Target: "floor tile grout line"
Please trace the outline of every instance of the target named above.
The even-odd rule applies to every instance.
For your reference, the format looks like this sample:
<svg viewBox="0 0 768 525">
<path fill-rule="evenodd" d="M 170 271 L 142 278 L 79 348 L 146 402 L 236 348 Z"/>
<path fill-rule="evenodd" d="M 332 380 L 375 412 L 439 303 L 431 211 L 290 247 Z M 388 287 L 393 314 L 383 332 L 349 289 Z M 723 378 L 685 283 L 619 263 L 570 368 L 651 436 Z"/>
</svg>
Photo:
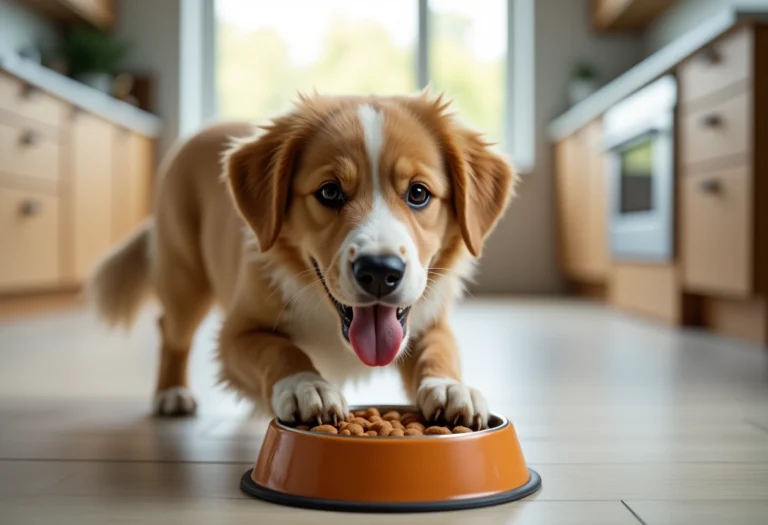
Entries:
<svg viewBox="0 0 768 525">
<path fill-rule="evenodd" d="M 622 499 L 621 502 L 624 507 L 636 518 L 641 525 L 647 525 L 645 521 L 627 504 L 625 500 Z"/>
</svg>

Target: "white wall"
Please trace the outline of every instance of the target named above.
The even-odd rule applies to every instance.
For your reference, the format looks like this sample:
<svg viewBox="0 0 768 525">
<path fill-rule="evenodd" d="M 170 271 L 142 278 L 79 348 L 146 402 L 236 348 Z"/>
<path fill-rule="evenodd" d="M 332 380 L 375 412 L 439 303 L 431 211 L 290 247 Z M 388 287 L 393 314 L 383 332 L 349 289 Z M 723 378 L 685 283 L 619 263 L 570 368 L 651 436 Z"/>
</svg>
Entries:
<svg viewBox="0 0 768 525">
<path fill-rule="evenodd" d="M 726 7 L 734 5 L 749 7 L 754 6 L 768 7 L 768 0 L 680 0 L 666 12 L 647 30 L 645 38 L 645 51 L 647 55 L 652 54 L 707 19 Z"/>
<path fill-rule="evenodd" d="M 535 0 L 535 129 L 529 131 L 536 134 L 536 158 L 534 172 L 524 177 L 519 188 L 518 196 L 490 240 L 480 266 L 480 273 L 475 291 L 480 292 L 553 293 L 561 290 L 562 284 L 556 264 L 556 224 L 552 145 L 545 133 L 549 121 L 567 109 L 566 88 L 573 63 L 583 58 L 591 59 L 601 71 L 601 81 L 608 82 L 642 59 L 643 43 L 640 37 L 613 36 L 597 35 L 590 30 L 589 15 L 589 0 Z"/>
<path fill-rule="evenodd" d="M 0 0 L 0 54 L 15 53 L 24 48 L 30 47 L 49 46 L 54 43 L 57 33 L 54 25 L 41 17 L 27 6 L 16 0 Z"/>
</svg>

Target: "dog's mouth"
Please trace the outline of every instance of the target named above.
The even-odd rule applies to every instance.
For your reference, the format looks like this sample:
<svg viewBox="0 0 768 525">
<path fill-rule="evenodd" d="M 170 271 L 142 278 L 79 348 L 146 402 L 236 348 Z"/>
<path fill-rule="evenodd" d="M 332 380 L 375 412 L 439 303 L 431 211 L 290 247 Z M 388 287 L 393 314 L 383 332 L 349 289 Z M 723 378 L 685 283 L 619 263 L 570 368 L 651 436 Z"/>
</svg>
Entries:
<svg viewBox="0 0 768 525">
<path fill-rule="evenodd" d="M 322 283 L 326 293 L 334 305 L 340 320 L 342 333 L 344 337 L 352 346 L 359 359 L 368 366 L 385 366 L 392 362 L 397 355 L 399 351 L 406 333 L 408 316 L 411 310 L 410 306 L 404 307 L 392 306 L 384 304 L 376 304 L 364 306 L 352 306 L 343 304 L 332 295 L 326 284 L 325 278 L 316 261 L 312 259 L 313 266 L 318 277 Z"/>
</svg>

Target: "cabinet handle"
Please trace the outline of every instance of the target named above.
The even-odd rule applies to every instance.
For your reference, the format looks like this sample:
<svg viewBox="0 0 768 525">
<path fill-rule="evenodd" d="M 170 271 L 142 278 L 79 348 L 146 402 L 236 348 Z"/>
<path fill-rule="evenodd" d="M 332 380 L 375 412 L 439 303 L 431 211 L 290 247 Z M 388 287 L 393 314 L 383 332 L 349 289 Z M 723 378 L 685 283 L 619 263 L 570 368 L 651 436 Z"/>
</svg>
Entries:
<svg viewBox="0 0 768 525">
<path fill-rule="evenodd" d="M 34 99 L 38 95 L 40 91 L 37 87 L 30 84 L 25 84 L 22 89 L 22 97 L 28 100 Z"/>
<path fill-rule="evenodd" d="M 35 216 L 39 214 L 42 210 L 42 205 L 39 201 L 31 200 L 26 200 L 21 204 L 19 208 L 19 212 L 22 216 L 29 217 Z"/>
<path fill-rule="evenodd" d="M 22 144 L 29 146 L 33 146 L 39 142 L 41 137 L 39 133 L 33 130 L 29 130 L 22 134 L 21 140 Z"/>
<path fill-rule="evenodd" d="M 699 188 L 702 192 L 710 194 L 717 194 L 721 192 L 722 187 L 720 181 L 716 179 L 709 179 L 699 182 Z"/>
<path fill-rule="evenodd" d="M 723 121 L 721 116 L 716 114 L 711 114 L 703 117 L 701 121 L 702 126 L 710 128 L 716 128 L 721 126 Z"/>
<path fill-rule="evenodd" d="M 705 48 L 701 53 L 701 58 L 705 63 L 706 65 L 711 66 L 718 64 L 722 61 L 722 57 L 720 53 L 712 46 Z"/>
</svg>

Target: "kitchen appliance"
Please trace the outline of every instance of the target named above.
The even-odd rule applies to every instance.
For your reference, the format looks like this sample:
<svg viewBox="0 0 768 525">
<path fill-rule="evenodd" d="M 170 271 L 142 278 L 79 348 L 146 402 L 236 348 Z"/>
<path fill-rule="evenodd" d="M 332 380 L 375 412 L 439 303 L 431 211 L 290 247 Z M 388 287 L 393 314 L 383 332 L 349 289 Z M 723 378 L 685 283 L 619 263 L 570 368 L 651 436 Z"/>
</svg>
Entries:
<svg viewBox="0 0 768 525">
<path fill-rule="evenodd" d="M 608 166 L 609 196 L 608 231 L 610 251 L 614 259 L 656 262 L 670 261 L 674 256 L 674 175 L 675 169 L 674 136 L 675 110 L 677 102 L 677 85 L 675 77 L 670 75 L 658 80 L 612 107 L 604 116 L 604 137 Z"/>
</svg>

